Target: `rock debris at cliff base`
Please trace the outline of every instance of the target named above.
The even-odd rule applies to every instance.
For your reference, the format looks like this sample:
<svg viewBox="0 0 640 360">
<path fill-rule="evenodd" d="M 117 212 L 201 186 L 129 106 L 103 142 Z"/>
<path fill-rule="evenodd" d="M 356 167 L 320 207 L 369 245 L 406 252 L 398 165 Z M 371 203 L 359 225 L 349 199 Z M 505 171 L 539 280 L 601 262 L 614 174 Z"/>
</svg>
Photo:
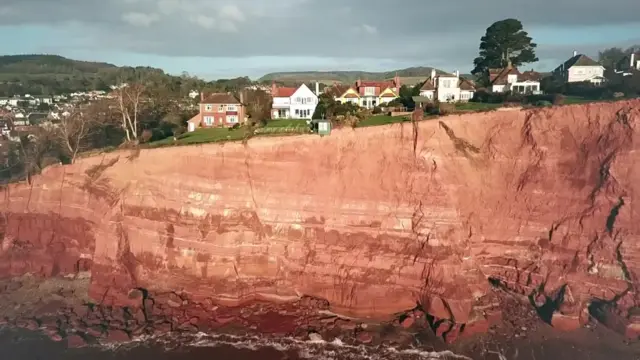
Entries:
<svg viewBox="0 0 640 360">
<path fill-rule="evenodd" d="M 292 304 L 304 297 L 324 300 L 332 313 L 373 321 L 388 321 L 419 306 L 444 338 L 471 329 L 485 329 L 501 312 L 492 287 L 526 298 L 540 317 L 558 329 L 570 330 L 585 326 L 594 318 L 631 340 L 640 335 L 638 275 L 640 267 L 636 195 L 639 182 L 637 146 L 640 99 L 619 102 L 576 105 L 530 110 L 450 116 L 438 122 L 420 122 L 417 135 L 404 124 L 335 132 L 329 137 L 308 136 L 256 139 L 241 143 L 146 150 L 131 158 L 125 150 L 84 159 L 73 165 L 49 167 L 29 184 L 14 184 L 3 189 L 1 227 L 0 274 L 6 278 L 29 274 L 45 277 L 89 275 L 88 297 L 101 306 L 141 308 L 139 299 L 130 295 L 135 288 L 154 294 L 176 292 L 187 294 L 193 303 L 233 307 L 259 302 Z"/>
</svg>

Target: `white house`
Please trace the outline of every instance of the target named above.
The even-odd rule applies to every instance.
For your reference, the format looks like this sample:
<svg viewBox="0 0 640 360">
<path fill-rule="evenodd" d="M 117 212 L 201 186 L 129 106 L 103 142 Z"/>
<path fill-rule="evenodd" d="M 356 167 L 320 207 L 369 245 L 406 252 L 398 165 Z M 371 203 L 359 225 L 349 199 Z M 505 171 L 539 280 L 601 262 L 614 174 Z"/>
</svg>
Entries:
<svg viewBox="0 0 640 360">
<path fill-rule="evenodd" d="M 492 92 L 505 92 L 509 91 L 514 93 L 527 94 L 540 94 L 540 81 L 542 77 L 539 73 L 532 71 L 527 71 L 522 73 L 515 67 L 508 65 L 506 68 L 489 70 L 489 79 Z"/>
<path fill-rule="evenodd" d="M 573 56 L 555 69 L 553 75 L 565 82 L 571 83 L 582 82 L 589 82 L 593 84 L 600 84 L 605 81 L 604 74 L 605 68 L 594 60 L 582 54 L 578 54 L 575 50 Z"/>
<path fill-rule="evenodd" d="M 292 119 L 312 119 L 316 107 L 318 103 L 318 95 L 312 91 L 304 84 L 300 85 L 298 88 L 286 87 L 278 87 L 273 82 L 271 90 L 273 100 L 272 104 L 271 117 L 273 119 L 285 118 Z M 316 82 L 316 90 L 318 90 L 318 85 Z"/>
<path fill-rule="evenodd" d="M 473 98 L 475 91 L 475 87 L 472 82 L 462 78 L 460 78 L 459 71 L 456 71 L 452 74 L 442 72 L 438 74 L 435 69 L 431 69 L 431 75 L 424 83 L 420 90 L 420 96 L 431 100 L 436 100 L 440 102 L 449 102 L 468 101 Z"/>
</svg>

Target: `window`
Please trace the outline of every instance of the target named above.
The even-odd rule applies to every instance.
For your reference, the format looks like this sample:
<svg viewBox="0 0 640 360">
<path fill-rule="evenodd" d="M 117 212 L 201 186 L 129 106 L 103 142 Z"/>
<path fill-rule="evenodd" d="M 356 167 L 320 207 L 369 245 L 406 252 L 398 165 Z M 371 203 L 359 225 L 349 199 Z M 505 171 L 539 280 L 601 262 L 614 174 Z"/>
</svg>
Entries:
<svg viewBox="0 0 640 360">
<path fill-rule="evenodd" d="M 307 102 L 311 104 L 312 102 L 313 104 L 313 98 L 312 97 L 308 97 L 307 100 Z"/>
<path fill-rule="evenodd" d="M 237 106 L 234 104 L 231 104 L 227 105 L 227 111 L 237 111 Z"/>
<path fill-rule="evenodd" d="M 205 111 L 212 111 L 213 107 L 214 106 L 210 104 L 206 104 L 205 107 Z"/>
<path fill-rule="evenodd" d="M 218 108 L 218 112 L 224 112 L 224 105 L 219 105 Z"/>
<path fill-rule="evenodd" d="M 296 116 L 300 115 L 300 110 L 298 109 L 295 110 L 295 114 Z"/>
<path fill-rule="evenodd" d="M 376 100 L 372 100 L 372 106 L 375 107 L 376 105 Z"/>
<path fill-rule="evenodd" d="M 375 87 L 365 87 L 365 89 L 364 94 L 367 95 L 375 95 Z"/>
<path fill-rule="evenodd" d="M 232 124 L 234 124 L 238 123 L 238 116 L 236 115 L 228 115 L 227 118 L 227 123 Z"/>
<path fill-rule="evenodd" d="M 301 102 L 301 98 L 299 97 L 297 97 L 296 100 L 297 103 L 300 103 Z"/>
<path fill-rule="evenodd" d="M 209 126 L 213 125 L 214 118 L 211 116 L 205 116 L 204 119 L 204 123 Z"/>
</svg>

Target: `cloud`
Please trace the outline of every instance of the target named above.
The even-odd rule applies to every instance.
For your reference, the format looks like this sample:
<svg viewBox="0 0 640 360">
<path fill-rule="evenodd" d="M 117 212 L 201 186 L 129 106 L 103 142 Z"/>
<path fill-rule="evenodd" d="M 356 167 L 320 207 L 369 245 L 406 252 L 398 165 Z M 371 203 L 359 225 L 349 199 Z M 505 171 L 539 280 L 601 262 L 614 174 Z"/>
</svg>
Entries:
<svg viewBox="0 0 640 360">
<path fill-rule="evenodd" d="M 365 32 L 369 34 L 375 34 L 378 32 L 376 27 L 366 24 L 362 24 L 361 28 Z"/>
<path fill-rule="evenodd" d="M 315 57 L 343 59 L 346 64 L 353 59 L 391 59 L 397 63 L 441 67 L 450 71 L 453 66 L 467 72 L 478 51 L 479 39 L 492 22 L 509 17 L 520 19 L 539 45 L 539 58 L 558 63 L 576 48 L 582 51 L 596 51 L 593 47 L 603 45 L 601 39 L 594 40 L 590 34 L 602 33 L 601 29 L 620 28 L 609 36 L 612 45 L 640 38 L 640 0 L 487 0 L 480 5 L 476 0 L 441 1 L 405 0 L 393 5 L 383 0 L 332 0 L 58 0 L 2 0 L 0 7 L 0 25 L 26 28 L 31 25 L 46 26 L 62 31 L 73 23 L 74 31 L 67 31 L 70 35 L 82 33 L 84 41 L 73 41 L 81 50 L 88 51 L 95 49 L 118 52 L 126 51 L 144 54 L 180 57 L 282 57 Z M 60 46 L 72 42 L 61 38 Z"/>
<path fill-rule="evenodd" d="M 131 25 L 136 26 L 147 27 L 151 25 L 152 23 L 156 22 L 160 19 L 157 14 L 146 14 L 138 12 L 128 12 L 123 14 L 122 15 L 122 20 Z M 126 0 L 129 1 L 135 1 L 133 0 Z"/>
</svg>

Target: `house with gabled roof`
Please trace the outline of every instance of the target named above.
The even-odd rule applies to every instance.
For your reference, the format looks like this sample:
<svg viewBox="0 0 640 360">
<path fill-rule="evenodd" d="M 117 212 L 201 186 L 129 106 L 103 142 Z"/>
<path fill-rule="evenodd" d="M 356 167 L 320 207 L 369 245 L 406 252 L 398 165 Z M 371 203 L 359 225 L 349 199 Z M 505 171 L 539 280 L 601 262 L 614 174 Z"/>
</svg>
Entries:
<svg viewBox="0 0 640 360">
<path fill-rule="evenodd" d="M 460 77 L 459 71 L 456 71 L 452 74 L 432 69 L 430 77 L 427 78 L 420 89 L 420 97 L 424 98 L 429 101 L 450 102 L 468 101 L 473 98 L 475 91 L 475 85 L 472 81 L 464 79 Z"/>
<path fill-rule="evenodd" d="M 565 82 L 571 83 L 584 82 L 589 82 L 593 84 L 600 84 L 606 81 L 604 74 L 605 68 L 600 64 L 587 56 L 583 54 L 579 54 L 574 50 L 573 56 L 556 68 L 553 72 L 553 76 Z"/>
<path fill-rule="evenodd" d="M 271 90 L 272 100 L 271 119 L 312 119 L 316 107 L 318 103 L 318 97 L 307 85 L 303 84 L 298 87 L 279 87 L 273 82 Z M 316 91 L 318 91 L 318 87 L 316 84 Z"/>
<path fill-rule="evenodd" d="M 229 127 L 246 121 L 246 110 L 242 98 L 242 92 L 239 98 L 230 93 L 214 93 L 206 94 L 201 91 L 200 98 L 199 113 L 187 121 L 188 127 L 187 131 L 191 132 L 201 127 Z"/>
<path fill-rule="evenodd" d="M 335 100 L 341 103 L 352 103 L 367 109 L 371 109 L 377 106 L 382 106 L 399 97 L 400 84 L 400 78 L 396 75 L 393 79 L 389 80 L 376 81 L 364 80 L 358 79 L 353 86 L 337 84 L 325 89 L 325 93 L 331 94 Z"/>
<path fill-rule="evenodd" d="M 489 69 L 489 77 L 490 87 L 492 92 L 510 92 L 522 94 L 540 94 L 540 80 L 542 79 L 542 75 L 532 70 L 530 71 L 521 72 L 515 67 L 509 64 L 505 68 Z"/>
</svg>

